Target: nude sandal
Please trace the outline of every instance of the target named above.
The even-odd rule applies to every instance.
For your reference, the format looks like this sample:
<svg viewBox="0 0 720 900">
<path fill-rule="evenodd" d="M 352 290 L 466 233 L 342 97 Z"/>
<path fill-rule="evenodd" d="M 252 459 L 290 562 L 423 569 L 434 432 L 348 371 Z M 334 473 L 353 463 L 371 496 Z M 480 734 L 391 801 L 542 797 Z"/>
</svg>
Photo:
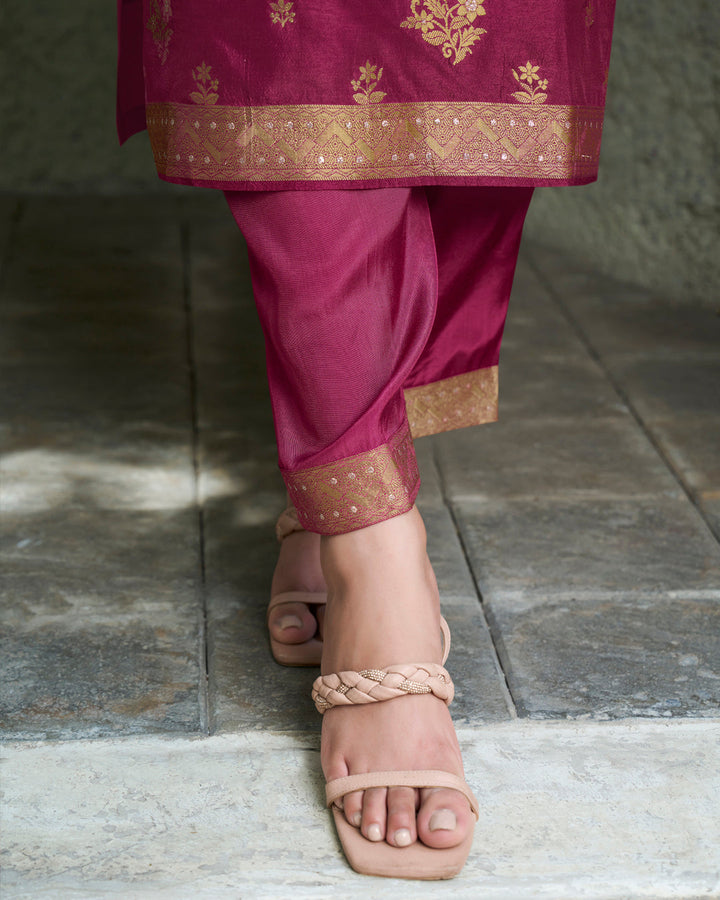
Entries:
<svg viewBox="0 0 720 900">
<path fill-rule="evenodd" d="M 294 644 L 283 643 L 270 636 L 270 644 L 273 657 L 279 664 L 287 666 L 320 666 L 323 644 L 317 634 L 305 642 Z M 327 596 L 325 592 L 293 591 L 286 591 L 271 597 L 267 611 L 267 621 L 275 608 L 283 604 L 298 602 L 308 605 L 315 614 L 317 608 L 326 604 Z M 295 532 L 305 530 L 300 525 L 295 508 L 289 505 L 279 518 L 275 528 L 278 541 L 282 542 L 287 536 Z"/>
<path fill-rule="evenodd" d="M 478 803 L 466 782 L 454 774 L 436 770 L 419 771 L 392 771 L 368 773 L 335 779 L 326 784 L 326 804 L 331 808 L 338 835 L 347 859 L 354 870 L 362 874 L 428 880 L 448 879 L 458 874 L 464 865 L 472 845 L 473 833 L 472 828 L 461 844 L 451 848 L 441 849 L 431 848 L 418 841 L 408 847 L 398 848 L 384 842 L 371 842 L 364 837 L 358 828 L 349 824 L 338 801 L 347 793 L 374 787 L 407 786 L 416 788 L 441 787 L 457 790 L 465 796 L 476 820 L 479 816 Z M 454 695 L 453 682 L 444 666 L 449 652 L 450 636 L 446 621 L 441 618 L 444 641 L 443 663 L 393 665 L 380 669 L 342 672 L 318 677 L 314 682 L 312 695 L 317 709 L 322 714 L 334 706 L 379 702 L 410 694 L 431 693 L 449 705 Z"/>
</svg>

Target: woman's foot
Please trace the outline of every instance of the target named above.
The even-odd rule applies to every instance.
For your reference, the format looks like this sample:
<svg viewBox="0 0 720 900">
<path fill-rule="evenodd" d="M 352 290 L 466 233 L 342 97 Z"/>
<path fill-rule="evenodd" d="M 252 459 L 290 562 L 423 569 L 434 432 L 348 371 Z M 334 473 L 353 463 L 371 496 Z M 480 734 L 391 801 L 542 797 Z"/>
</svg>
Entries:
<svg viewBox="0 0 720 900">
<path fill-rule="evenodd" d="M 440 662 L 442 658 L 439 599 L 436 581 L 425 550 L 425 528 L 415 507 L 408 513 L 354 533 L 322 538 L 321 560 L 328 588 L 328 602 L 324 625 L 323 674 L 380 667 L 403 662 Z M 432 695 L 412 695 L 362 706 L 334 707 L 323 715 L 321 759 L 326 780 L 376 771 L 438 769 L 464 777 L 461 755 L 447 705 Z M 475 823 L 466 798 L 455 790 L 390 787 L 346 794 L 343 803 L 345 817 L 370 841 L 384 841 L 396 847 L 408 846 L 418 839 L 430 847 L 443 848 L 459 845 Z"/>
<path fill-rule="evenodd" d="M 271 583 L 271 598 L 285 592 L 304 591 L 315 593 L 325 593 L 326 587 L 320 563 L 320 535 L 304 531 L 296 531 L 285 536 L 280 544 L 280 552 Z M 323 607 L 316 607 L 316 614 L 304 603 L 290 602 L 281 604 L 271 610 L 268 619 L 268 626 L 271 636 L 280 643 L 289 644 L 304 643 L 314 636 L 318 630 L 322 632 Z"/>
</svg>

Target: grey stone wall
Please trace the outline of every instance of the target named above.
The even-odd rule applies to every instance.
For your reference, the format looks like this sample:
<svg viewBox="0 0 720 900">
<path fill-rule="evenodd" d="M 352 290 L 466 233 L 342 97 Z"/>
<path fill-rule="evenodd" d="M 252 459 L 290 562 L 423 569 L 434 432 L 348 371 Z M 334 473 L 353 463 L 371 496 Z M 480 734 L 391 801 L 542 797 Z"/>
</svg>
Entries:
<svg viewBox="0 0 720 900">
<path fill-rule="evenodd" d="M 621 278 L 657 288 L 679 300 L 717 300 L 718 274 L 718 106 L 720 71 L 715 60 L 720 29 L 720 4 L 715 0 L 688 0 L 680 7 L 671 0 L 619 0 L 600 181 L 591 187 L 538 190 L 527 224 L 527 235 L 550 246 L 558 246 Z M 115 4 L 110 0 L 4 0 L 0 40 L 3 91 L 0 97 L 2 140 L 0 191 L 122 193 L 173 190 L 157 181 L 145 135 L 137 137 L 120 150 L 114 132 Z"/>
<path fill-rule="evenodd" d="M 717 304 L 720 299 L 719 157 L 720 123 L 718 100 L 720 93 L 720 68 L 717 63 L 720 40 L 720 4 L 715 0 L 690 0 L 680 7 L 669 0 L 618 0 L 599 181 L 588 187 L 542 189 L 537 192 L 527 222 L 526 233 L 547 244 L 558 246 L 595 262 L 604 272 L 652 287 L 680 301 L 696 299 Z"/>
</svg>

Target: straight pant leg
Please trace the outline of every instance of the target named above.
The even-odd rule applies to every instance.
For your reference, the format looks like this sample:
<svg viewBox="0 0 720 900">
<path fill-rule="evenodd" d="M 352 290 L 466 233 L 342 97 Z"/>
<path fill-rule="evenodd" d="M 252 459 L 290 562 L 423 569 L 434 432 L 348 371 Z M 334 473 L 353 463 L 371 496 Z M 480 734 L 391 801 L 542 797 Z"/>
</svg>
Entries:
<svg viewBox="0 0 720 900">
<path fill-rule="evenodd" d="M 406 399 L 413 437 L 491 421 L 497 419 L 498 366 L 500 346 L 524 221 L 533 191 L 531 187 L 443 187 L 426 187 L 436 251 L 439 279 L 437 312 L 428 341 L 406 384 Z"/>
<path fill-rule="evenodd" d="M 424 188 L 340 191 L 226 192 L 227 201 L 248 245 L 253 289 L 266 341 L 268 372 L 281 470 L 301 524 L 308 530 L 329 534 L 348 532 L 408 511 L 414 503 L 419 481 L 403 390 L 425 349 L 435 321 L 437 290 L 435 240 Z"/>
</svg>

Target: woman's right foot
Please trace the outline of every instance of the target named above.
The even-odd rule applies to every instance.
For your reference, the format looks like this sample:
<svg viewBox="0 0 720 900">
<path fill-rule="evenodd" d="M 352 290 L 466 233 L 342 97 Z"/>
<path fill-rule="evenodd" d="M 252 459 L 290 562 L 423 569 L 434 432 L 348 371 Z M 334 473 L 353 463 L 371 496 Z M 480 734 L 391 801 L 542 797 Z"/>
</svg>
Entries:
<svg viewBox="0 0 720 900">
<path fill-rule="evenodd" d="M 440 662 L 442 657 L 439 596 L 435 579 L 425 548 L 425 528 L 416 508 L 405 514 L 354 533 L 322 539 L 322 559 L 329 591 L 325 623 L 322 674 L 416 662 Z M 368 705 L 333 707 L 323 715 L 321 759 L 326 780 L 373 772 L 434 769 L 464 777 L 460 750 L 447 706 L 434 695 L 409 695 Z M 445 788 L 373 788 L 345 795 L 343 805 L 346 819 L 370 841 L 385 841 L 395 847 L 407 846 L 418 839 L 428 846 L 439 849 L 457 846 L 466 838 L 475 823 L 467 800 L 460 792 Z"/>
</svg>

